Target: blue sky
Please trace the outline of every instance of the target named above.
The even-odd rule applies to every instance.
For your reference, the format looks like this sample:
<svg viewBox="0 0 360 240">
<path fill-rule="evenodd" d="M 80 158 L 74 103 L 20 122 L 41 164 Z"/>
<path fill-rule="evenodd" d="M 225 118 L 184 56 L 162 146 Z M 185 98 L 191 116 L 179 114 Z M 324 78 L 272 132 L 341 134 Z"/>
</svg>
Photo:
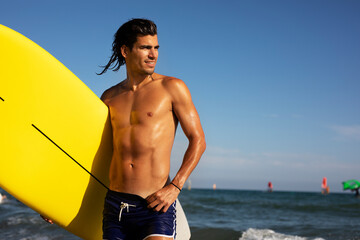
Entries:
<svg viewBox="0 0 360 240">
<path fill-rule="evenodd" d="M 193 187 L 210 188 L 214 182 L 220 188 L 265 190 L 268 181 L 272 181 L 275 190 L 320 191 L 322 177 L 327 176 L 331 191 L 342 192 L 342 181 L 360 177 L 360 2 L 347 0 L 280 1 L 263 0 L 231 1 L 192 1 L 188 0 L 178 1 L 69 1 L 27 1 L 13 0 L 2 4 L 0 11 L 0 23 L 21 33 L 34 41 L 52 54 L 73 72 L 99 96 L 104 90 L 125 78 L 125 70 L 100 76 L 95 74 L 109 59 L 113 35 L 120 25 L 131 18 L 142 17 L 153 19 L 158 26 L 160 53 L 156 72 L 180 78 L 188 85 L 205 130 L 208 148 L 197 168 L 191 177 Z M 183 153 L 186 148 L 186 137 L 179 131 L 174 145 L 171 174 L 174 175 L 181 162 Z"/>
</svg>

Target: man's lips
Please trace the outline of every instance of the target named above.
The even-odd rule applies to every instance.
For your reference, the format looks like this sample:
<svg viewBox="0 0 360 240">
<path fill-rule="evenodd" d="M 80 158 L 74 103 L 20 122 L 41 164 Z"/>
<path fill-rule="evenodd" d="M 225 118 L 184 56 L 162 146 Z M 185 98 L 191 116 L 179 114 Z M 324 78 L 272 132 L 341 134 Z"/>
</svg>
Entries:
<svg viewBox="0 0 360 240">
<path fill-rule="evenodd" d="M 145 61 L 146 64 L 150 66 L 155 66 L 156 62 L 157 61 Z"/>
</svg>

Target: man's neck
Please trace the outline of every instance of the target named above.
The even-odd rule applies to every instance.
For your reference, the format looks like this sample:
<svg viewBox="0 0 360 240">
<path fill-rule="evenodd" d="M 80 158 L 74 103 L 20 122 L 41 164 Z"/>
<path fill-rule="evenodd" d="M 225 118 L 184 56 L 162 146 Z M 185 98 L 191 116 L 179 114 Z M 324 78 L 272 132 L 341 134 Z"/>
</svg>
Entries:
<svg viewBox="0 0 360 240">
<path fill-rule="evenodd" d="M 153 80 L 152 75 L 141 75 L 127 74 L 126 85 L 127 87 L 133 91 L 136 91 L 137 89 L 143 85 L 144 85 Z"/>
</svg>

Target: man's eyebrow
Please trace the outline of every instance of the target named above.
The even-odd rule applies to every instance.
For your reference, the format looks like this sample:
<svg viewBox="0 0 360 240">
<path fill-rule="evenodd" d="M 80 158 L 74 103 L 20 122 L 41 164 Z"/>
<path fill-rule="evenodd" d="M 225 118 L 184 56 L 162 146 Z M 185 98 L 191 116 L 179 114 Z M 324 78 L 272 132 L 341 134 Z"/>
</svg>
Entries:
<svg viewBox="0 0 360 240">
<path fill-rule="evenodd" d="M 151 49 L 152 47 L 152 45 L 141 45 L 140 48 L 144 48 Z M 155 48 L 156 49 L 157 49 L 161 46 L 157 45 L 153 47 Z"/>
</svg>

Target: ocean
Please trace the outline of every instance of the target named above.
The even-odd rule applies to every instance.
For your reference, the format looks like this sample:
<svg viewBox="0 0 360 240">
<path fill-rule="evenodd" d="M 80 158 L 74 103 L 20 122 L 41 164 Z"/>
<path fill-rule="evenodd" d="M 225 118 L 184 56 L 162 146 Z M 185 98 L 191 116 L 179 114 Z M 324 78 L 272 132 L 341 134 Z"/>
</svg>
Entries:
<svg viewBox="0 0 360 240">
<path fill-rule="evenodd" d="M 277 192 L 234 190 L 228 190 L 184 189 L 179 197 L 188 219 L 192 234 L 192 240 L 295 240 L 360 240 L 360 199 L 351 194 L 335 193 L 324 195 L 320 193 L 300 192 Z M 80 239 L 55 225 L 51 225 L 43 221 L 37 213 L 22 204 L 0 188 L 1 193 L 9 197 L 0 204 L 0 240 L 76 240 Z"/>
</svg>

